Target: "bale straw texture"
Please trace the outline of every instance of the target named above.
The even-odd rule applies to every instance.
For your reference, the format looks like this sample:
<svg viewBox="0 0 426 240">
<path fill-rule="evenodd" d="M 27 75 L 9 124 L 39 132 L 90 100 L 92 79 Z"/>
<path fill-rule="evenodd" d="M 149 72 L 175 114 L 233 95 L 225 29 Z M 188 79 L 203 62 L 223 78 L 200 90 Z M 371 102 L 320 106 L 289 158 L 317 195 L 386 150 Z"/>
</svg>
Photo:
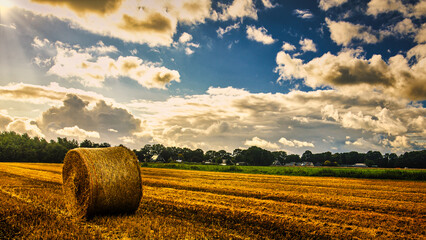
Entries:
<svg viewBox="0 0 426 240">
<path fill-rule="evenodd" d="M 71 150 L 66 154 L 62 171 L 63 185 L 68 210 L 75 216 L 79 218 L 89 218 L 95 215 L 100 214 L 132 213 L 136 211 L 139 205 L 142 195 L 142 184 L 140 170 L 136 156 L 131 150 L 121 147 L 97 148 L 79 148 Z"/>
</svg>

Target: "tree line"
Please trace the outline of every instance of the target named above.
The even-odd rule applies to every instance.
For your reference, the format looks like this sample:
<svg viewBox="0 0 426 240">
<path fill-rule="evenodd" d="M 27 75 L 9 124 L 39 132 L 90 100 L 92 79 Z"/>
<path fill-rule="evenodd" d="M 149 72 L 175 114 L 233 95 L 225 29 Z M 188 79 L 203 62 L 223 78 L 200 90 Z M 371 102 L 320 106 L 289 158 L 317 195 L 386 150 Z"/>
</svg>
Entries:
<svg viewBox="0 0 426 240">
<path fill-rule="evenodd" d="M 368 166 L 375 166 L 383 168 L 402 168 L 406 167 L 411 168 L 426 168 L 426 150 L 406 152 L 400 155 L 393 153 L 387 153 L 383 155 L 378 151 L 369 151 L 366 153 L 360 153 L 355 151 L 343 153 L 333 153 L 329 152 L 317 153 L 313 153 L 307 149 L 301 156 L 294 154 L 288 154 L 284 151 L 271 151 L 254 146 L 244 149 L 235 149 L 232 153 L 224 150 L 215 151 L 211 150 L 205 152 L 201 149 L 192 150 L 188 148 L 172 147 L 167 147 L 161 144 L 148 144 L 138 150 L 133 150 L 138 158 L 140 162 L 158 161 L 169 162 L 174 162 L 178 160 L 195 163 L 203 163 L 219 164 L 224 163 L 229 164 L 244 163 L 248 165 L 259 166 L 268 166 L 274 163 L 286 164 L 292 162 L 298 163 L 305 162 L 312 162 L 313 164 L 325 166 L 348 166 L 358 163 L 364 163 Z M 87 139 L 79 143 L 75 139 L 59 138 L 48 141 L 42 138 L 35 137 L 31 138 L 26 134 L 20 134 L 13 132 L 2 132 L 0 135 L 0 162 L 35 162 L 62 163 L 66 153 L 71 149 L 79 147 L 87 147 L 91 148 L 104 147 L 110 147 L 110 143 L 95 143 Z"/>
<path fill-rule="evenodd" d="M 378 151 L 369 151 L 366 153 L 361 153 L 354 151 L 342 153 L 333 153 L 329 152 L 317 153 L 313 153 L 307 149 L 301 156 L 297 154 L 288 154 L 284 151 L 271 151 L 255 146 L 250 147 L 247 149 L 236 149 L 231 153 L 224 150 L 215 151 L 213 150 L 206 151 L 203 155 L 203 150 L 200 149 L 192 150 L 188 148 L 170 147 L 166 147 L 161 144 L 156 144 L 152 145 L 148 144 L 139 150 L 134 150 L 140 162 L 147 162 L 153 160 L 153 156 L 157 156 L 156 160 L 160 159 L 165 162 L 173 162 L 177 160 L 182 160 L 188 162 L 208 162 L 214 164 L 226 163 L 229 164 L 244 163 L 255 166 L 268 166 L 277 162 L 282 165 L 293 162 L 295 163 L 310 162 L 316 165 L 327 166 L 350 166 L 359 163 L 364 163 L 369 167 L 392 168 L 426 168 L 426 150 L 406 152 L 400 155 L 393 153 L 387 153 L 383 155 Z"/>
<path fill-rule="evenodd" d="M 58 163 L 62 163 L 67 152 L 73 148 L 82 147 L 110 147 L 111 145 L 107 143 L 95 143 L 89 140 L 84 140 L 79 144 L 75 139 L 69 140 L 66 138 L 57 138 L 57 141 L 53 140 L 47 141 L 43 138 L 35 137 L 31 138 L 27 133 L 21 134 L 23 135 L 13 132 L 2 132 L 0 135 L 0 162 L 35 162 Z"/>
</svg>

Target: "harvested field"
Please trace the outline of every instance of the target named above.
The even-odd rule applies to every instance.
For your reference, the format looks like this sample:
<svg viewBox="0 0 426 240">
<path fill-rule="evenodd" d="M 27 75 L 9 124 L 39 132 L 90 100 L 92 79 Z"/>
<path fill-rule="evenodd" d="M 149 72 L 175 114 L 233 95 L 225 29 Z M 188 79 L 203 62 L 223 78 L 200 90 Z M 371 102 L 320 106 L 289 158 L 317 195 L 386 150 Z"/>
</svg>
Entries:
<svg viewBox="0 0 426 240">
<path fill-rule="evenodd" d="M 108 239 L 112 238 L 151 239 L 303 239 L 309 238 L 324 239 L 426 239 L 426 181 L 407 181 L 318 177 L 301 177 L 209 172 L 148 168 L 142 168 L 142 178 L 144 190 L 140 206 L 135 215 L 107 216 L 99 216 L 87 221 L 76 220 L 69 216 L 66 209 L 62 191 L 62 164 L 0 163 L 0 238 L 34 239 L 45 238 Z"/>
</svg>

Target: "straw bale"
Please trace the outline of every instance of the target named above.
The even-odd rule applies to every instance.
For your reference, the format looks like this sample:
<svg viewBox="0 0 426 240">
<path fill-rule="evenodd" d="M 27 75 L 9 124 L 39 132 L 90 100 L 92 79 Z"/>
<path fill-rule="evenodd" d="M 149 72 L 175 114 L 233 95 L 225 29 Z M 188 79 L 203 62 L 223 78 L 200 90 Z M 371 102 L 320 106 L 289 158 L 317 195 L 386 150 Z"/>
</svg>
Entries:
<svg viewBox="0 0 426 240">
<path fill-rule="evenodd" d="M 99 214 L 109 214 L 132 213 L 136 211 L 139 205 L 142 195 L 142 183 L 139 165 L 135 154 L 130 150 L 121 146 L 120 147 L 98 148 L 79 148 L 71 150 L 66 154 L 62 172 L 64 194 L 66 199 L 67 207 L 71 214 L 79 218 L 89 218 Z"/>
</svg>

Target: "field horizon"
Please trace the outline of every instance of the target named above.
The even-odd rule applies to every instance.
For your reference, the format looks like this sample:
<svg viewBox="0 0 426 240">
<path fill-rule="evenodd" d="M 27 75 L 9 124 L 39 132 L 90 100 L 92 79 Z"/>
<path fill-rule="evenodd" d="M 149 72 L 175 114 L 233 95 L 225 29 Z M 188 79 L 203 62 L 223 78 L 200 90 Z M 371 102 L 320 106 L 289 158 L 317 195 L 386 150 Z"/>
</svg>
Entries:
<svg viewBox="0 0 426 240">
<path fill-rule="evenodd" d="M 143 195 L 139 208 L 134 215 L 97 216 L 88 221 L 77 220 L 68 214 L 62 191 L 62 164 L 30 163 L 0 163 L 0 200 L 2 204 L 0 211 L 0 239 L 15 239 L 63 238 L 70 239 L 206 239 L 349 239 L 357 238 L 366 239 L 424 239 L 426 235 L 426 182 L 422 181 L 339 178 L 333 177 L 287 176 L 166 169 L 142 167 Z"/>
<path fill-rule="evenodd" d="M 426 169 L 411 169 L 389 168 L 367 168 L 345 167 L 339 167 L 317 166 L 313 167 L 295 166 L 258 166 L 214 165 L 178 163 L 145 163 L 140 164 L 144 167 L 189 170 L 220 172 L 242 173 L 251 174 L 282 175 L 287 176 L 301 176 L 324 177 L 360 178 L 363 179 L 384 179 L 393 180 L 426 181 Z"/>
</svg>

